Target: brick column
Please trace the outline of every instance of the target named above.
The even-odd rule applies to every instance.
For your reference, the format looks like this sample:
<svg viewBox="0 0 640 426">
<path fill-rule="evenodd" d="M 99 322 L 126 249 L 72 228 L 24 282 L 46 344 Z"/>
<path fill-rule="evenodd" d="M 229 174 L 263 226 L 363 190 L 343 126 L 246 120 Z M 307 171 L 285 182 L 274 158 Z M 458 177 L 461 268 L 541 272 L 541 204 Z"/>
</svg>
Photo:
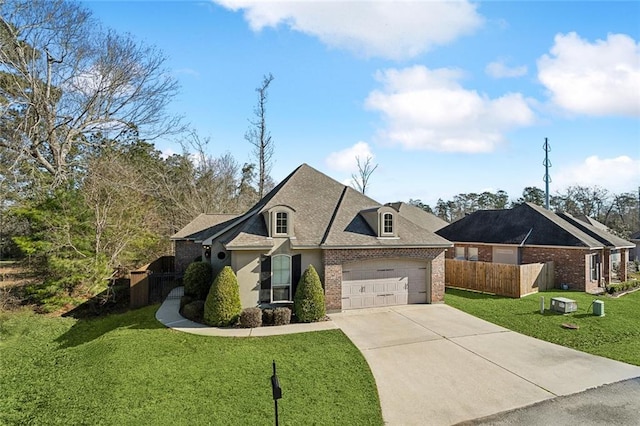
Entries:
<svg viewBox="0 0 640 426">
<path fill-rule="evenodd" d="M 620 259 L 621 259 L 619 267 L 619 280 L 622 281 L 626 281 L 628 278 L 628 268 L 627 268 L 629 260 L 628 253 L 628 249 L 624 248 L 620 250 Z"/>
<path fill-rule="evenodd" d="M 604 283 L 609 284 L 611 283 L 611 263 L 610 250 L 605 248 L 602 252 L 602 270 L 601 272 Z"/>
</svg>

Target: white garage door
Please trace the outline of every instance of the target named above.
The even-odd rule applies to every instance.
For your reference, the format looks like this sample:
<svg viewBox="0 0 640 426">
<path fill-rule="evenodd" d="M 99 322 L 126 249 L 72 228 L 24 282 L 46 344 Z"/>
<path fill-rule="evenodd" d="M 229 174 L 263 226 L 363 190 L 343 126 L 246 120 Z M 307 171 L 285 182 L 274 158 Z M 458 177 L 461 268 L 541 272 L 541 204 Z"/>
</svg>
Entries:
<svg viewBox="0 0 640 426">
<path fill-rule="evenodd" d="M 410 303 L 425 303 L 429 301 L 428 296 L 430 272 L 430 262 L 406 260 L 372 260 L 343 265 L 342 292 L 342 309 L 352 309 L 372 307 L 398 305 Z"/>
</svg>

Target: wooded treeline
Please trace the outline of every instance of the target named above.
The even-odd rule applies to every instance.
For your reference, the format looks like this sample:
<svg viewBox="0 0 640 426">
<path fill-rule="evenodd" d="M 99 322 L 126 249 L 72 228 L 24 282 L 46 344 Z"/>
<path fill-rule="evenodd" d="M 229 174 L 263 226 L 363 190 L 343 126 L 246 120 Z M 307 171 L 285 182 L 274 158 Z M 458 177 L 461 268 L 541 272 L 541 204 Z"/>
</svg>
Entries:
<svg viewBox="0 0 640 426">
<path fill-rule="evenodd" d="M 156 49 L 102 27 L 80 3 L 59 0 L 17 0 L 0 3 L 0 261 L 9 257 L 23 257 L 43 281 L 27 289 L 26 297 L 53 307 L 80 300 L 101 291 L 117 269 L 138 267 L 170 251 L 169 237 L 200 213 L 242 212 L 257 201 L 256 170 L 254 164 L 240 164 L 229 154 L 207 155 L 207 144 L 178 117 L 168 115 L 167 106 L 178 91 L 177 83 L 165 67 L 166 58 Z M 183 147 L 181 154 L 163 156 L 152 143 L 158 137 L 169 138 Z M 262 174 L 262 184 L 270 177 Z"/>
<path fill-rule="evenodd" d="M 628 238 L 631 234 L 640 230 L 639 204 L 638 199 L 640 194 L 631 192 L 617 193 L 612 193 L 605 189 L 597 186 L 592 187 L 576 185 L 550 195 L 549 200 L 549 208 L 553 211 L 561 211 L 576 216 L 587 216 L 605 225 L 615 233 L 624 238 Z M 446 201 L 439 199 L 434 207 L 425 204 L 420 200 L 410 200 L 410 203 L 432 213 L 448 222 L 452 222 L 478 210 L 511 208 L 526 201 L 541 206 L 545 206 L 545 193 L 542 189 L 535 187 L 525 187 L 518 199 L 513 199 L 504 191 L 473 193 L 461 193 Z"/>
</svg>

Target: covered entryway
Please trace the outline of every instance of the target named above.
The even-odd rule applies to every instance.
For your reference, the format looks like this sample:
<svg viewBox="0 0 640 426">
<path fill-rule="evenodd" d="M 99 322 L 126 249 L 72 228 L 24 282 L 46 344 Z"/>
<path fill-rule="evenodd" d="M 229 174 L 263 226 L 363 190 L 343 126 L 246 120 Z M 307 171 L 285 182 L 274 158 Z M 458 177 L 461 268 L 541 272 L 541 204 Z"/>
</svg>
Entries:
<svg viewBox="0 0 640 426">
<path fill-rule="evenodd" d="M 377 259 L 352 263 L 343 265 L 342 278 L 342 310 L 352 309 L 421 303 L 429 303 L 430 278 L 431 274 L 430 268 L 431 261 L 387 259 Z"/>
</svg>

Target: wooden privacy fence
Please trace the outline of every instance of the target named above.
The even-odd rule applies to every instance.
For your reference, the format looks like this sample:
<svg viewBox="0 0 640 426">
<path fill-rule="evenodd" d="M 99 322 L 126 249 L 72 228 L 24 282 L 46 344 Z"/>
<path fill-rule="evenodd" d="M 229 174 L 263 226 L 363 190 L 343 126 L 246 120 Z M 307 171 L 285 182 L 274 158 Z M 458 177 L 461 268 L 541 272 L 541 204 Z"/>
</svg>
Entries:
<svg viewBox="0 0 640 426">
<path fill-rule="evenodd" d="M 157 259 L 153 262 L 138 269 L 130 272 L 130 307 L 135 308 L 145 306 L 151 303 L 158 302 L 165 298 L 170 291 L 179 284 L 178 280 L 182 278 L 174 272 L 174 256 L 164 256 Z"/>
<path fill-rule="evenodd" d="M 445 280 L 447 286 L 504 296 L 516 298 L 543 290 L 554 288 L 554 262 L 516 265 L 449 259 L 445 259 Z"/>
</svg>

